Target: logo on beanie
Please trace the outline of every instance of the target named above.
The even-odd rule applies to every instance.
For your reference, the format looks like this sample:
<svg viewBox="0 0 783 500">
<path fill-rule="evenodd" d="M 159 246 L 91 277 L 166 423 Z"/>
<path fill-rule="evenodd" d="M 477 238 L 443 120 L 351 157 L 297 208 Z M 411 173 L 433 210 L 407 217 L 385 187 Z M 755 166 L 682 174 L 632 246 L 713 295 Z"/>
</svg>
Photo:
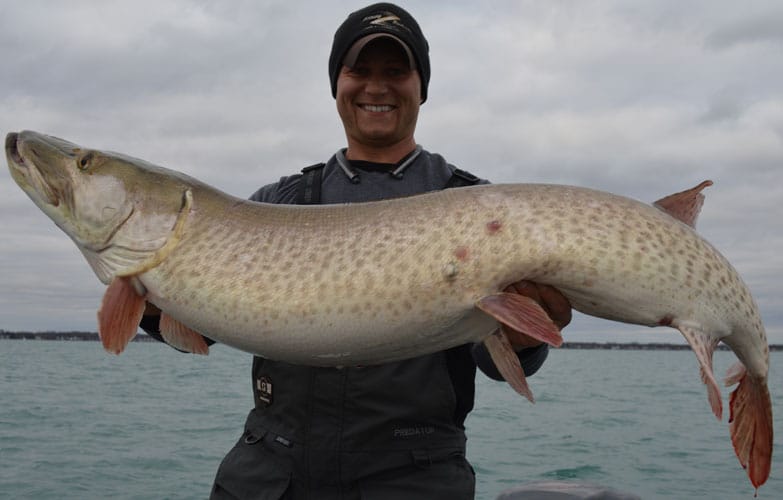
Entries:
<svg viewBox="0 0 783 500">
<path fill-rule="evenodd" d="M 383 24 L 390 21 L 400 21 L 400 18 L 398 16 L 388 13 L 385 15 L 381 15 L 371 16 L 365 19 L 365 21 L 377 17 L 371 21 L 370 20 L 370 24 Z"/>
<path fill-rule="evenodd" d="M 383 12 L 381 13 L 365 17 L 362 21 L 374 26 L 382 26 L 391 29 L 397 29 L 402 28 L 409 32 L 411 30 L 406 27 L 398 16 L 390 12 Z"/>
</svg>

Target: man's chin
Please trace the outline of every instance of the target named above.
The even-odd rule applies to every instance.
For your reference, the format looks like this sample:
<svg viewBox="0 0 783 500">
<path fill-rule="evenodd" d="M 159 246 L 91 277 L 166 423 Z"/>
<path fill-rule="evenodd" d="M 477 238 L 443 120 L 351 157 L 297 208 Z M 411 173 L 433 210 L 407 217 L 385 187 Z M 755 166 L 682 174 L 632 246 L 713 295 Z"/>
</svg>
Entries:
<svg viewBox="0 0 783 500">
<path fill-rule="evenodd" d="M 390 145 L 397 142 L 397 137 L 393 132 L 386 130 L 380 130 L 376 129 L 374 130 L 365 130 L 362 135 L 367 143 L 379 146 Z"/>
</svg>

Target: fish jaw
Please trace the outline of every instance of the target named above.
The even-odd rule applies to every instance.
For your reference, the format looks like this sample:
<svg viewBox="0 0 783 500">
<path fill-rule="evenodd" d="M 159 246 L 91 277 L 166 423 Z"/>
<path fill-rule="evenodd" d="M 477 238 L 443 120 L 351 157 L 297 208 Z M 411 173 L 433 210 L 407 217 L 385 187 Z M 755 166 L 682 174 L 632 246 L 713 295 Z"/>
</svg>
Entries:
<svg viewBox="0 0 783 500">
<path fill-rule="evenodd" d="M 73 150 L 79 148 L 75 145 L 63 140 L 60 148 L 47 136 L 40 135 L 27 131 L 17 133 L 10 133 L 6 135 L 5 146 L 6 158 L 12 178 L 36 205 L 64 230 L 67 220 L 72 218 L 70 202 L 72 196 L 69 163 L 74 159 Z"/>
</svg>

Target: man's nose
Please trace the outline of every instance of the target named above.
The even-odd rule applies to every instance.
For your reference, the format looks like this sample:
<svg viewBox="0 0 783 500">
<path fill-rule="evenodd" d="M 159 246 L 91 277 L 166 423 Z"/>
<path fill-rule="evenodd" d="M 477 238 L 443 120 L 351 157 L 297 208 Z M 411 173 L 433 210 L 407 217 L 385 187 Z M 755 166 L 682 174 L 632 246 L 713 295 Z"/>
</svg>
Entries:
<svg viewBox="0 0 783 500">
<path fill-rule="evenodd" d="M 388 82 L 386 78 L 382 75 L 374 75 L 369 77 L 366 83 L 365 88 L 365 92 L 372 94 L 383 94 L 388 92 Z"/>
</svg>

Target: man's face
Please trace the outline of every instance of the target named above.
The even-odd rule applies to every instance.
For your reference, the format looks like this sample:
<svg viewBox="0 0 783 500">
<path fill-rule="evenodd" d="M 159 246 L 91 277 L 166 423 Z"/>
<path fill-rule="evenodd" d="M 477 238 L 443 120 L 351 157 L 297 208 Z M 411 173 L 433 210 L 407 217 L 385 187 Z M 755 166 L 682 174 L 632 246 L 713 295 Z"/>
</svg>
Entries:
<svg viewBox="0 0 783 500">
<path fill-rule="evenodd" d="M 412 140 L 416 124 L 421 98 L 421 83 L 418 71 L 410 69 L 407 57 L 403 49 L 396 41 L 386 38 L 379 38 L 369 43 L 361 52 L 352 68 L 343 66 L 337 80 L 336 102 L 338 111 L 343 123 L 348 137 L 349 145 L 353 142 L 372 147 L 392 146 L 406 140 Z"/>
</svg>

